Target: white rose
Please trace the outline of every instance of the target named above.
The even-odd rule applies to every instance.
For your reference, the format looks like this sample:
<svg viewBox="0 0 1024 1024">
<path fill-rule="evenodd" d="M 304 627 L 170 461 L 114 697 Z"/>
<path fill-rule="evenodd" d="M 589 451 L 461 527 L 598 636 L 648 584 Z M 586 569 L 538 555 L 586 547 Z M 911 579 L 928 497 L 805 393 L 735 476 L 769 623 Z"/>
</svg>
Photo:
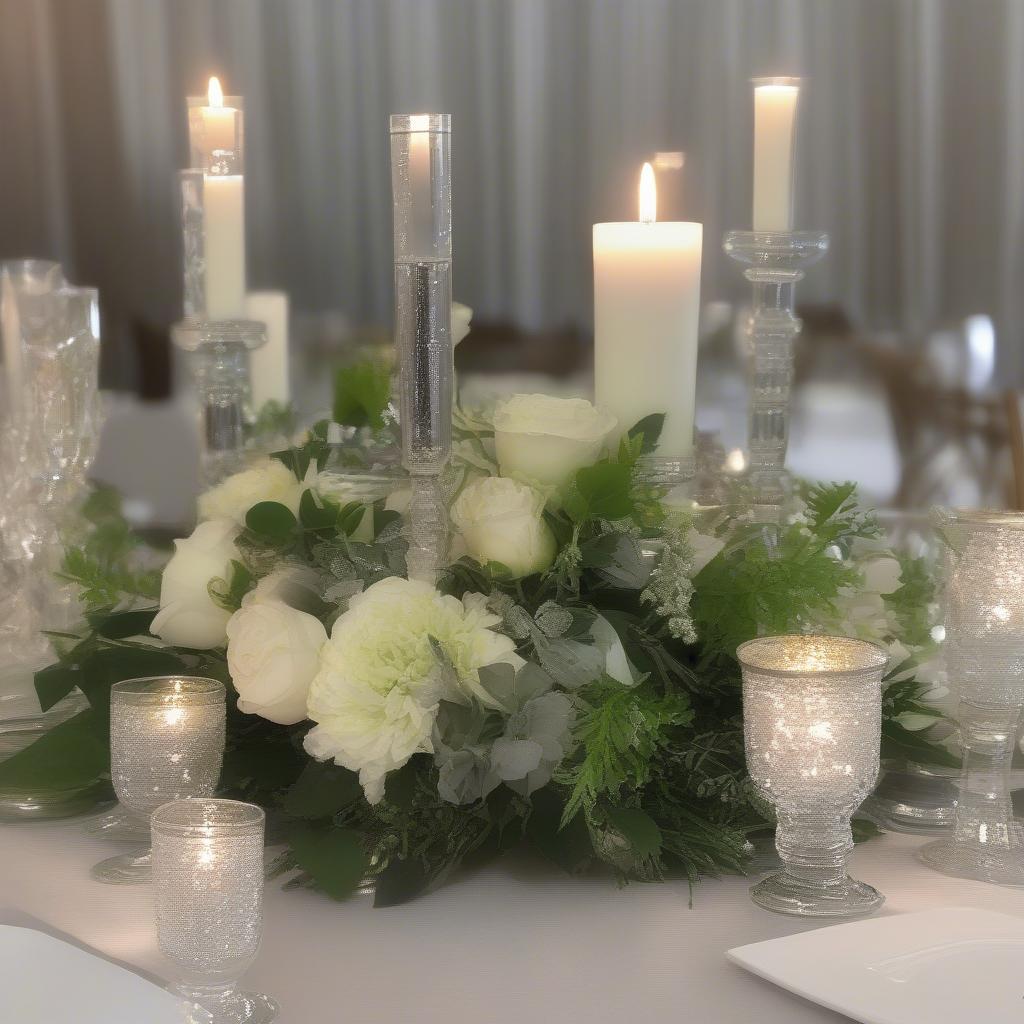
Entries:
<svg viewBox="0 0 1024 1024">
<path fill-rule="evenodd" d="M 201 520 L 220 519 L 231 519 L 244 527 L 248 511 L 255 505 L 264 501 L 273 501 L 287 506 L 293 513 L 298 514 L 300 498 L 306 484 L 297 480 L 291 470 L 275 459 L 267 459 L 257 465 L 228 477 L 223 482 L 199 496 L 199 516 Z"/>
<path fill-rule="evenodd" d="M 864 563 L 862 567 L 865 583 L 865 589 L 883 595 L 890 594 L 897 590 L 902 585 L 901 576 L 901 566 L 897 559 L 888 555 L 872 558 Z"/>
<path fill-rule="evenodd" d="M 227 660 L 231 678 L 239 695 L 238 708 L 245 714 L 255 714 L 282 725 L 291 725 L 306 719 L 307 692 L 319 666 L 319 653 L 327 638 L 326 630 L 319 620 L 278 600 L 257 600 L 247 599 L 227 624 Z"/>
<path fill-rule="evenodd" d="M 494 413 L 495 450 L 501 473 L 542 488 L 562 489 L 579 469 L 591 465 L 599 458 L 609 435 L 617 425 L 617 419 L 583 399 L 563 399 L 541 394 L 515 396 L 498 404 Z"/>
<path fill-rule="evenodd" d="M 469 554 L 482 564 L 490 561 L 502 563 L 517 578 L 546 570 L 552 563 L 556 552 L 555 538 L 543 518 L 544 498 L 537 490 L 515 480 L 499 477 L 487 477 L 469 484 L 462 492 L 452 508 L 451 516 Z"/>
<path fill-rule="evenodd" d="M 151 626 L 151 632 L 171 645 L 199 649 L 215 648 L 225 643 L 227 623 L 232 614 L 218 605 L 209 597 L 208 584 L 214 578 L 228 578 L 231 561 L 240 557 L 235 541 L 238 531 L 237 523 L 229 519 L 215 519 L 199 524 L 189 538 L 175 540 L 175 552 L 162 573 L 160 609 Z"/>
<path fill-rule="evenodd" d="M 453 301 L 451 312 L 451 335 L 453 348 L 463 340 L 470 331 L 473 311 L 469 306 Z"/>
<path fill-rule="evenodd" d="M 308 715 L 317 725 L 305 736 L 305 748 L 316 760 L 329 760 L 359 773 L 367 800 L 373 804 L 383 799 L 386 775 L 405 764 L 416 752 L 433 753 L 433 727 L 442 698 L 460 703 L 487 696 L 479 681 L 478 668 L 503 661 L 521 667 L 512 639 L 492 631 L 501 618 L 487 610 L 485 596 L 468 594 L 462 600 L 442 595 L 426 582 L 390 577 L 376 583 L 352 599 L 348 610 L 338 618 L 320 656 L 320 667 L 308 694 Z M 439 658 L 435 645 L 444 653 Z"/>
</svg>

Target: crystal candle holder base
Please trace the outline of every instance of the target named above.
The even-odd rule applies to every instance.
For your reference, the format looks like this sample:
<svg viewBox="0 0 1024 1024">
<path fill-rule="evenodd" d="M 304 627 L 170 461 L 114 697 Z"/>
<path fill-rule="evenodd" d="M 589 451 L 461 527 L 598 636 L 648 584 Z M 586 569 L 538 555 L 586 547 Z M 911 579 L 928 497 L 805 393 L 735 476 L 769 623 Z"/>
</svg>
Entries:
<svg viewBox="0 0 1024 1024">
<path fill-rule="evenodd" d="M 240 992 L 229 987 L 221 988 L 212 988 L 206 992 L 180 985 L 169 987 L 170 992 L 180 998 L 187 1007 L 186 1024 L 269 1024 L 277 1020 L 279 1012 L 278 1003 L 266 996 L 258 993 Z"/>
<path fill-rule="evenodd" d="M 871 886 L 847 875 L 836 884 L 826 886 L 806 884 L 782 871 L 768 877 L 750 889 L 751 900 L 762 908 L 773 912 L 803 917 L 850 917 L 872 913 L 884 903 L 885 897 Z"/>
<path fill-rule="evenodd" d="M 152 881 L 152 866 L 151 851 L 147 848 L 142 854 L 124 854 L 106 859 L 93 866 L 90 873 L 93 879 L 107 884 L 138 885 Z"/>
<path fill-rule="evenodd" d="M 1024 887 L 1024 826 L 1018 821 L 1003 824 L 1003 846 L 992 847 L 979 843 L 967 843 L 950 838 L 929 843 L 918 851 L 918 857 L 923 864 L 944 874 L 1007 886 Z"/>
</svg>

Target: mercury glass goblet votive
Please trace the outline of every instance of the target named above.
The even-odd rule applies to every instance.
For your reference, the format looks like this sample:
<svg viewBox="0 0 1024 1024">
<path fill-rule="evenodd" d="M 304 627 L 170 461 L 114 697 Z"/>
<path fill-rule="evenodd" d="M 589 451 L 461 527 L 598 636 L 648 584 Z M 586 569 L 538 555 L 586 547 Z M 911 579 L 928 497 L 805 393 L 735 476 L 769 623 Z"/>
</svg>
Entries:
<svg viewBox="0 0 1024 1024">
<path fill-rule="evenodd" d="M 948 676 L 960 699 L 957 712 L 963 763 L 952 836 L 923 847 L 918 855 L 925 864 L 948 874 L 1009 885 L 1024 885 L 1024 826 L 1014 817 L 1009 784 L 1010 766 L 1024 708 L 1024 512 L 964 511 L 940 514 L 939 528 L 949 545 L 945 643 Z"/>
<path fill-rule="evenodd" d="M 188 1003 L 192 1012 L 187 1019 L 212 1024 L 260 1024 L 276 1019 L 277 1005 L 266 996 L 237 991 L 236 983 L 254 960 L 261 940 L 264 879 L 264 811 L 255 805 L 217 798 L 173 801 L 159 808 L 152 816 L 153 853 L 157 925 L 160 949 L 182 971 L 182 981 L 171 989 Z"/>
<path fill-rule="evenodd" d="M 885 898 L 872 887 L 847 875 L 847 858 L 853 847 L 850 817 L 876 784 L 879 771 L 881 716 L 881 677 L 888 658 L 883 650 L 865 641 L 833 636 L 793 635 L 758 638 L 741 645 L 736 654 L 742 667 L 745 744 L 748 771 L 758 792 L 777 809 L 776 847 L 784 867 L 750 889 L 753 901 L 766 909 L 799 916 L 844 917 L 872 912 Z"/>
<path fill-rule="evenodd" d="M 213 796 L 220 774 L 225 743 L 225 686 L 215 679 L 167 675 L 120 681 L 111 688 L 111 772 L 114 789 L 122 805 L 135 816 L 148 835 L 150 815 L 161 805 L 175 799 Z M 139 855 L 126 854 L 108 859 L 94 866 L 92 874 L 97 880 L 113 883 L 140 883 L 151 879 L 151 858 L 149 849 Z"/>
</svg>

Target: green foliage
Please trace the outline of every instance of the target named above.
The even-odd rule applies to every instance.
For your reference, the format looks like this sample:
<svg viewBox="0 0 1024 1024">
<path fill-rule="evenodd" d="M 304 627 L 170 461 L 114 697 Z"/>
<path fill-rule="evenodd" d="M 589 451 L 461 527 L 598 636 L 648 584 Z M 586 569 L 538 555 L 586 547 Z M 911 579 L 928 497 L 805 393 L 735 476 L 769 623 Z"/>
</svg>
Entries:
<svg viewBox="0 0 1024 1024">
<path fill-rule="evenodd" d="M 156 600 L 159 594 L 159 570 L 139 566 L 139 555 L 143 544 L 122 515 L 120 498 L 114 488 L 96 487 L 82 505 L 81 516 L 87 528 L 84 537 L 76 544 L 67 544 L 57 577 L 80 586 L 80 599 L 87 610 L 110 608 L 123 602 L 137 599 Z"/>
<path fill-rule="evenodd" d="M 640 420 L 628 431 L 627 436 L 630 441 L 640 440 L 639 455 L 647 455 L 653 453 L 656 448 L 664 426 L 665 413 L 655 413 Z"/>
<path fill-rule="evenodd" d="M 574 740 L 579 747 L 572 761 L 558 773 L 558 781 L 568 786 L 570 793 L 563 812 L 563 824 L 567 823 L 581 810 L 589 812 L 601 797 L 615 799 L 623 788 L 637 789 L 649 782 L 655 751 L 669 740 L 671 727 L 688 724 L 692 717 L 689 699 L 685 694 L 660 695 L 647 686 L 628 688 L 609 680 L 604 680 L 585 690 L 579 697 L 581 708 L 574 732 Z"/>
<path fill-rule="evenodd" d="M 873 536 L 876 529 L 872 520 L 853 505 L 851 484 L 813 486 L 807 493 L 809 523 L 806 528 L 798 525 L 783 526 L 766 542 L 763 529 L 752 526 L 738 529 L 725 548 L 696 576 L 692 612 L 706 657 L 734 657 L 737 646 L 758 635 L 799 631 L 829 613 L 841 588 L 856 586 L 860 579 L 855 568 L 832 556 L 830 546 L 846 547 L 856 537 Z"/>
<path fill-rule="evenodd" d="M 308 873 L 315 881 L 318 888 L 334 899 L 343 899 L 352 894 L 366 873 L 369 863 L 359 834 L 350 829 L 322 828 L 306 824 L 298 824 L 290 831 L 288 839 L 291 854 L 297 867 Z"/>
<path fill-rule="evenodd" d="M 565 511 L 574 522 L 582 523 L 589 519 L 618 520 L 629 516 L 633 513 L 632 488 L 632 468 L 626 464 L 604 462 L 578 470 L 564 502 Z"/>
<path fill-rule="evenodd" d="M 378 429 L 384 426 L 383 414 L 390 400 L 390 367 L 381 360 L 366 360 L 338 370 L 335 379 L 333 414 L 334 422 L 358 428 L 366 427 Z"/>
<path fill-rule="evenodd" d="M 97 712 L 91 709 L 82 712 L 54 727 L 29 746 L 0 763 L 0 789 L 27 791 L 63 791 L 80 789 L 109 778 L 109 749 L 96 722 Z"/>
<path fill-rule="evenodd" d="M 912 646 L 931 645 L 931 629 L 930 608 L 936 600 L 936 587 L 933 569 L 925 558 L 903 556 L 899 559 L 901 567 L 901 586 L 895 591 L 882 597 L 886 604 L 895 614 L 898 625 L 900 638 L 904 644 Z"/>
<path fill-rule="evenodd" d="M 296 412 L 294 406 L 289 403 L 282 403 L 276 400 L 267 400 L 258 411 L 251 432 L 255 437 L 268 437 L 276 435 L 290 435 L 296 428 Z"/>
<path fill-rule="evenodd" d="M 227 579 L 216 577 L 210 580 L 207 587 L 210 598 L 213 602 L 226 611 L 233 612 L 241 607 L 242 600 L 255 583 L 253 574 L 247 566 L 237 560 L 232 560 L 229 564 L 230 573 Z"/>
<path fill-rule="evenodd" d="M 262 501 L 250 508 L 246 516 L 246 527 L 262 540 L 272 544 L 283 545 L 292 538 L 298 524 L 296 517 L 288 507 L 278 502 L 270 501 Z"/>
</svg>

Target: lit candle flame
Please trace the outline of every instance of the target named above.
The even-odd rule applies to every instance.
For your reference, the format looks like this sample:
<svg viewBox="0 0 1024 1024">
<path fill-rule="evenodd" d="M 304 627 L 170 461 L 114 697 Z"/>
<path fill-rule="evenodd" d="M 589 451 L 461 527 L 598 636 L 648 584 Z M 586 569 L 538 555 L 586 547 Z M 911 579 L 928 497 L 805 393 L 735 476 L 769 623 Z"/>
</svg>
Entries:
<svg viewBox="0 0 1024 1024">
<path fill-rule="evenodd" d="M 209 79 L 208 92 L 208 102 L 209 106 L 219 108 L 223 107 L 224 98 L 222 88 L 217 76 L 213 76 Z"/>
<path fill-rule="evenodd" d="M 639 186 L 639 222 L 644 223 L 654 223 L 656 219 L 657 203 L 656 182 L 653 167 L 649 162 L 645 162 L 641 172 Z"/>
<path fill-rule="evenodd" d="M 411 115 L 409 121 L 409 126 L 410 132 L 425 132 L 429 131 L 430 123 L 430 116 L 427 114 L 421 114 L 417 115 Z"/>
</svg>

